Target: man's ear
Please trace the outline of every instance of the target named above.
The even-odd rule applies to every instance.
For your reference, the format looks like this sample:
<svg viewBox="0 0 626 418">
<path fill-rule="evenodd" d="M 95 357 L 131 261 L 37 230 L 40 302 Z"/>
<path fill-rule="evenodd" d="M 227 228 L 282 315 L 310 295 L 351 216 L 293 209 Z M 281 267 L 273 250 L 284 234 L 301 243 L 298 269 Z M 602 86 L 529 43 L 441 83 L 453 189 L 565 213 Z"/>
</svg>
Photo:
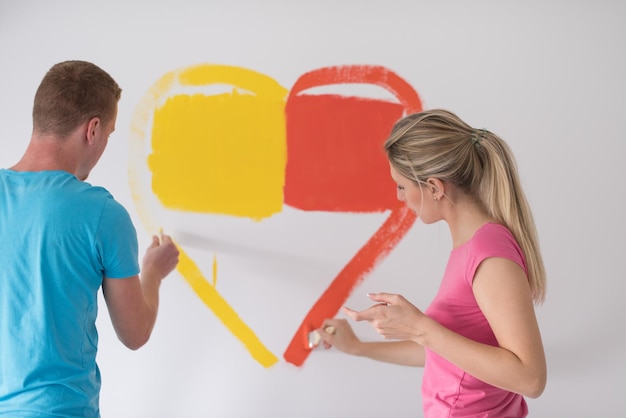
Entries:
<svg viewBox="0 0 626 418">
<path fill-rule="evenodd" d="M 97 117 L 93 117 L 88 121 L 86 131 L 86 139 L 89 145 L 93 145 L 93 144 L 98 133 L 101 127 L 101 122 L 99 118 Z"/>
</svg>

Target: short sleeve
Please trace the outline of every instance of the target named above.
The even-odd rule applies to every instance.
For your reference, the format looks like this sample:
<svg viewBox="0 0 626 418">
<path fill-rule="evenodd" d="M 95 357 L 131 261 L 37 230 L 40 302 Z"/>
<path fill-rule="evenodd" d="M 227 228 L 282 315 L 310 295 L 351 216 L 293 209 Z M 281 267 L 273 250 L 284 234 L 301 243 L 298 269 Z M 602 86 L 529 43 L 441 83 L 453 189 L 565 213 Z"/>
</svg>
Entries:
<svg viewBox="0 0 626 418">
<path fill-rule="evenodd" d="M 478 231 L 471 241 L 467 251 L 467 262 L 466 280 L 470 286 L 473 284 L 474 276 L 480 264 L 486 259 L 492 257 L 498 257 L 508 259 L 518 264 L 524 271 L 527 274 L 526 262 L 522 251 L 512 234 L 505 226 L 499 224 L 491 223 L 486 225 Z"/>
<path fill-rule="evenodd" d="M 138 244 L 136 231 L 126 209 L 111 197 L 105 201 L 101 215 L 96 238 L 96 247 L 102 263 L 103 271 L 103 277 L 112 278 L 125 278 L 134 276 L 139 274 L 140 270 L 138 262 Z"/>
</svg>

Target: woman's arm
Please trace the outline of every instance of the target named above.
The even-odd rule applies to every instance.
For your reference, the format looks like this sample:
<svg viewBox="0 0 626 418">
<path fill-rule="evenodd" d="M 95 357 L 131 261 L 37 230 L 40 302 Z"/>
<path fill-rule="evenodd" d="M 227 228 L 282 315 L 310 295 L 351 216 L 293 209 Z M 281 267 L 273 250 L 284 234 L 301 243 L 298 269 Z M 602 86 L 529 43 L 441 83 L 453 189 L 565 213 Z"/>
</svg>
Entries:
<svg viewBox="0 0 626 418">
<path fill-rule="evenodd" d="M 357 356 L 365 357 L 374 360 L 395 364 L 409 366 L 423 367 L 425 355 L 423 347 L 412 341 L 372 342 L 364 342 L 357 338 L 348 322 L 344 319 L 330 319 L 325 321 L 322 327 L 318 331 L 321 337 L 323 345 L 327 348 L 333 346 L 337 349 L 345 353 Z M 334 331 L 330 333 L 326 331 L 330 325 L 334 327 Z"/>
<path fill-rule="evenodd" d="M 485 364 L 478 363 L 459 358 L 459 362 L 468 363 L 463 369 L 495 386 L 501 387 L 534 398 L 539 397 L 545 388 L 547 377 L 547 368 L 544 350 L 539 328 L 536 318 L 527 276 L 518 264 L 503 258 L 488 258 L 481 263 L 475 275 L 473 286 L 473 291 L 479 306 L 491 326 L 499 345 L 492 354 L 487 354 L 481 359 Z M 499 367 L 492 367 L 495 360 Z"/>
<path fill-rule="evenodd" d="M 533 398 L 540 396 L 546 386 L 547 370 L 543 346 L 526 275 L 516 263 L 502 258 L 489 258 L 482 262 L 475 275 L 473 290 L 478 303 L 493 330 L 499 345 L 496 347 L 476 342 L 450 330 L 424 314 L 400 295 L 384 294 L 370 294 L 370 299 L 380 303 L 360 312 L 346 310 L 347 315 L 356 320 L 368 320 L 384 338 L 410 340 L 430 349 L 473 376 L 492 385 Z"/>
</svg>

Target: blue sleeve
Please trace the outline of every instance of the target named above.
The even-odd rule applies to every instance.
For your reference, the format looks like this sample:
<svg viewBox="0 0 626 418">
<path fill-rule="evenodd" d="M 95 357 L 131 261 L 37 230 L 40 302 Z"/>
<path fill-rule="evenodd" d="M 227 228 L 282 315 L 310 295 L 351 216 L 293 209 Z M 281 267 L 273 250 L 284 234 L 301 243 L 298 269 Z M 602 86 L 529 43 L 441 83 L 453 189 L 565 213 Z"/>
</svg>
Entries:
<svg viewBox="0 0 626 418">
<path fill-rule="evenodd" d="M 102 262 L 103 270 L 103 277 L 112 278 L 125 278 L 134 276 L 139 274 L 140 270 L 138 262 L 138 244 L 136 231 L 133 225 L 129 215 L 125 208 L 111 197 L 105 201 L 99 223 L 96 241 L 96 246 Z"/>
</svg>

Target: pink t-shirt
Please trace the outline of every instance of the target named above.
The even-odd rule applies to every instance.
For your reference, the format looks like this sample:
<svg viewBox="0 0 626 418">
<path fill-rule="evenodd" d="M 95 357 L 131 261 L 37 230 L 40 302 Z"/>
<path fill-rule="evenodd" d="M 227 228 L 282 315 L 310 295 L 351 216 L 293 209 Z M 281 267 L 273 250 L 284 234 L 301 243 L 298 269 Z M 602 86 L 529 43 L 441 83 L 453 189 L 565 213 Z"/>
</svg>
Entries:
<svg viewBox="0 0 626 418">
<path fill-rule="evenodd" d="M 425 313 L 449 329 L 475 341 L 494 346 L 498 344 L 491 328 L 477 303 L 472 290 L 474 275 L 480 263 L 490 257 L 500 257 L 514 261 L 527 271 L 526 264 L 522 251 L 510 231 L 500 224 L 488 223 L 481 227 L 470 240 L 452 250 L 440 287 L 437 294 Z M 426 357 L 422 387 L 424 416 L 428 418 L 454 418 L 461 417 L 484 418 L 519 418 L 527 416 L 528 409 L 523 396 L 490 385 L 470 375 L 426 348 Z"/>
</svg>

